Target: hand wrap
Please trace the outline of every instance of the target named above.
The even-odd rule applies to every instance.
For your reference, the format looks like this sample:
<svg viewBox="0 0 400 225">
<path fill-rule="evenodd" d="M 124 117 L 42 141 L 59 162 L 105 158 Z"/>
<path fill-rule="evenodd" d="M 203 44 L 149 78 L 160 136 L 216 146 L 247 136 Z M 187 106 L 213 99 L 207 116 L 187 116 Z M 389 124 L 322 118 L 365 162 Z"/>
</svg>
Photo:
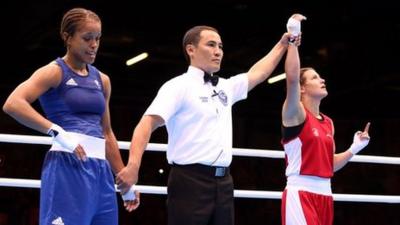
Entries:
<svg viewBox="0 0 400 225">
<path fill-rule="evenodd" d="M 132 185 L 130 189 L 125 194 L 121 194 L 121 196 L 124 202 L 125 201 L 132 201 L 136 199 L 135 190 L 135 185 Z"/>
<path fill-rule="evenodd" d="M 364 147 L 368 145 L 370 139 L 368 138 L 361 138 L 362 133 L 361 131 L 357 131 L 354 136 L 352 145 L 351 145 L 349 149 L 353 155 L 355 155 L 363 149 Z"/>
<path fill-rule="evenodd" d="M 52 125 L 48 131 L 47 132 L 48 135 L 52 136 L 54 141 L 55 141 L 63 147 L 70 151 L 72 153 L 78 145 L 78 142 L 71 137 L 67 131 L 66 131 L 61 127 L 56 124 L 52 124 Z"/>
<path fill-rule="evenodd" d="M 290 34 L 294 36 L 298 36 L 300 34 L 301 30 L 301 22 L 298 20 L 293 18 L 289 18 L 286 27 L 287 25 L 287 30 Z"/>
</svg>

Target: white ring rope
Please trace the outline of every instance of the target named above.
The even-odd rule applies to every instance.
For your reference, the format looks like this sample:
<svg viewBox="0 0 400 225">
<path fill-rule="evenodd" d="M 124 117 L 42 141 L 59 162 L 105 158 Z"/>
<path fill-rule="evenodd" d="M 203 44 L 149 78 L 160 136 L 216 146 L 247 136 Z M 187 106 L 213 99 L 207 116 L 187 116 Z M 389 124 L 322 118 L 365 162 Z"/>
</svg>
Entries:
<svg viewBox="0 0 400 225">
<path fill-rule="evenodd" d="M 357 202 L 362 202 L 385 203 L 400 203 L 400 196 L 380 195 L 372 195 L 350 194 L 333 194 L 334 201 Z M 282 192 L 276 191 L 264 191 L 242 190 L 234 190 L 234 197 L 239 198 L 246 198 L 269 199 L 281 199 Z M 12 187 L 35 188 L 40 188 L 40 180 L 22 179 L 0 178 L 0 186 Z M 156 186 L 136 185 L 137 190 L 145 194 L 152 194 L 167 195 L 167 187 L 163 186 Z"/>
<path fill-rule="evenodd" d="M 378 195 L 343 194 L 332 194 L 335 201 L 363 202 L 386 203 L 400 203 L 400 196 Z M 52 141 L 50 137 L 44 136 L 18 135 L 10 134 L 0 134 L 0 142 L 13 143 L 36 144 L 52 145 Z M 238 156 L 256 157 L 277 158 L 284 158 L 284 151 L 270 150 L 233 148 L 233 155 Z M 234 196 L 238 198 L 248 198 L 271 199 L 281 199 L 282 192 L 271 191 L 234 190 Z M 390 164 L 400 165 L 400 158 L 396 157 L 368 156 L 364 155 L 356 155 L 350 161 L 356 162 Z M 0 178 L 0 186 L 12 187 L 35 188 L 40 188 L 40 180 L 22 179 Z M 136 185 L 136 187 L 141 193 L 158 194 L 167 195 L 167 188 L 164 186 L 154 186 Z M 149 143 L 146 150 L 155 151 L 166 151 L 167 144 L 161 144 Z M 118 144 L 121 149 L 129 149 L 130 142 L 119 141 Z"/>
<path fill-rule="evenodd" d="M 0 142 L 14 143 L 33 144 L 40 144 L 51 145 L 52 141 L 50 137 L 46 136 L 17 135 L 13 134 L 0 134 Z M 253 149 L 237 148 L 233 148 L 233 155 L 236 156 L 257 157 L 270 158 L 284 158 L 284 152 L 281 150 L 271 150 Z M 349 161 L 354 162 L 372 163 L 383 164 L 393 164 L 400 165 L 400 157 L 385 157 L 381 156 L 361 155 L 356 155 Z M 158 151 L 165 152 L 167 148 L 167 144 L 148 143 L 146 150 L 151 151 Z M 129 148 L 130 142 L 124 141 L 118 141 L 120 149 L 128 150 Z"/>
</svg>

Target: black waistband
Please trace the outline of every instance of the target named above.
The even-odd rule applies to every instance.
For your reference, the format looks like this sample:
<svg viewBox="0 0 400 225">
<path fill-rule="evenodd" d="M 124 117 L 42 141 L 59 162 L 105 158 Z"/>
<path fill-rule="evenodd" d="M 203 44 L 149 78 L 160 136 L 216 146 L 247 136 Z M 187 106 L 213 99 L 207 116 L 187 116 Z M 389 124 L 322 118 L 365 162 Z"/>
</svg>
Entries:
<svg viewBox="0 0 400 225">
<path fill-rule="evenodd" d="M 194 171 L 200 172 L 206 174 L 210 176 L 219 177 L 223 177 L 229 174 L 229 167 L 208 166 L 207 165 L 199 164 L 191 164 L 183 165 L 175 164 L 175 163 L 170 166 L 175 167 L 176 167 L 188 169 Z"/>
</svg>

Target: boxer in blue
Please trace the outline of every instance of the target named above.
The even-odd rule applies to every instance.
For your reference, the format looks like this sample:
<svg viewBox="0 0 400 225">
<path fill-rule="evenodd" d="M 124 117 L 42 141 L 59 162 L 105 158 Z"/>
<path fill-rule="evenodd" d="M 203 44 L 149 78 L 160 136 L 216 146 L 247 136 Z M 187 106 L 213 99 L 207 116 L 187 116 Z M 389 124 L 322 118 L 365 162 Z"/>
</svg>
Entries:
<svg viewBox="0 0 400 225">
<path fill-rule="evenodd" d="M 66 55 L 36 70 L 31 77 L 18 86 L 11 94 L 3 106 L 3 110 L 22 124 L 38 131 L 49 134 L 53 137 L 53 144 L 47 153 L 43 165 L 41 179 L 40 208 L 40 225 L 118 225 L 118 208 L 114 185 L 114 179 L 112 171 L 116 174 L 124 167 L 116 139 L 111 127 L 109 109 L 109 102 L 111 91 L 111 86 L 109 77 L 91 65 L 95 60 L 101 37 L 101 20 L 97 14 L 89 10 L 81 8 L 75 8 L 67 11 L 62 20 L 60 33 L 67 50 Z M 139 194 L 129 187 L 121 191 L 125 207 L 136 208 L 139 204 Z M 42 115 L 32 107 L 31 103 L 38 99 L 46 116 Z"/>
</svg>

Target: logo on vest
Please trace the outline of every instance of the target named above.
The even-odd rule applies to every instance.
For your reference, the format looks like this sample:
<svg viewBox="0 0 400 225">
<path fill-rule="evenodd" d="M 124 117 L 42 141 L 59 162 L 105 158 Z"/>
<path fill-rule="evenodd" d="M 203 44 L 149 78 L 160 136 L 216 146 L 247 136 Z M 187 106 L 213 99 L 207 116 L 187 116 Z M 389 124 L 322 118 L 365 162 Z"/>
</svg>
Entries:
<svg viewBox="0 0 400 225">
<path fill-rule="evenodd" d="M 78 85 L 74 79 L 72 78 L 70 78 L 66 83 L 66 85 L 73 86 L 77 86 Z"/>
<path fill-rule="evenodd" d="M 52 225 L 64 225 L 64 223 L 61 217 L 60 217 L 56 218 L 56 219 L 52 221 Z"/>
<path fill-rule="evenodd" d="M 99 90 L 101 88 L 98 80 L 94 80 L 94 82 L 96 85 Z"/>
<path fill-rule="evenodd" d="M 312 128 L 312 132 L 314 136 L 318 137 L 319 135 L 319 133 L 317 129 L 316 128 Z"/>
</svg>

